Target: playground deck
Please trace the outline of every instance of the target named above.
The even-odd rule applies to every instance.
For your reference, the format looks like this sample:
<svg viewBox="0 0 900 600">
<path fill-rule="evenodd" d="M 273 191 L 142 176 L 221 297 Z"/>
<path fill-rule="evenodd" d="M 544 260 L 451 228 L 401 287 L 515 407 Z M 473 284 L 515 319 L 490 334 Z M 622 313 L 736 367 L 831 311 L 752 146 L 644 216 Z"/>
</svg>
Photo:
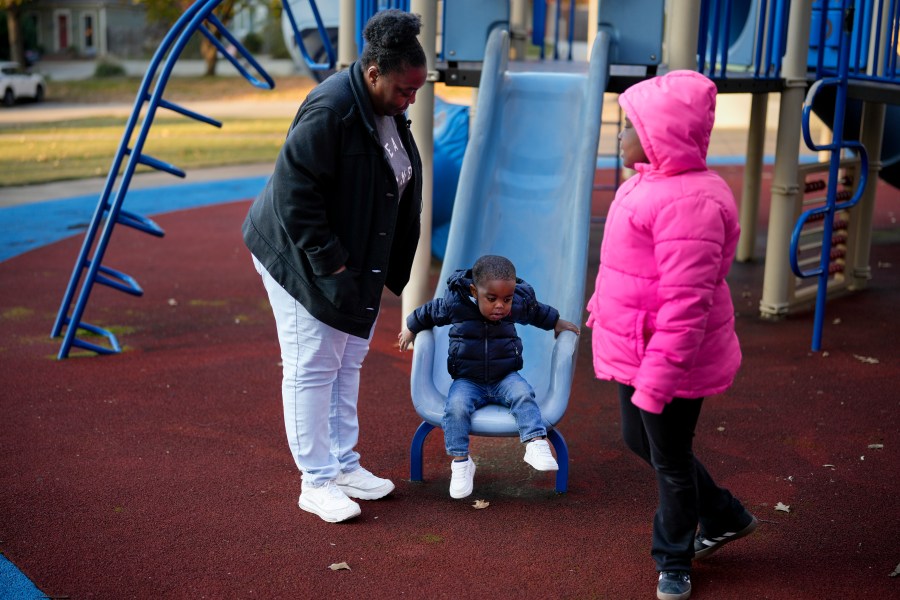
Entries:
<svg viewBox="0 0 900 600">
<path fill-rule="evenodd" d="M 242 200 L 154 216 L 167 233 L 162 241 L 127 229 L 116 234 L 105 261 L 138 277 L 146 292 L 141 299 L 97 288 L 87 318 L 114 328 L 126 351 L 105 358 L 76 352 L 68 360 L 55 360 L 60 341 L 47 337 L 81 236 L 71 237 L 0 262 L 0 412 L 0 551 L 51 598 L 287 598 L 309 593 L 322 598 L 651 598 L 656 580 L 648 549 L 655 492 L 651 472 L 627 452 L 619 438 L 615 388 L 592 378 L 588 335 L 582 335 L 571 401 L 561 424 L 572 458 L 568 494 L 556 495 L 552 475 L 536 473 L 523 463 L 520 445 L 508 438 L 476 438 L 472 450 L 479 467 L 474 496 L 457 502 L 447 496 L 448 467 L 440 435 L 431 435 L 425 447 L 424 484 L 409 483 L 409 445 L 418 421 L 409 398 L 410 354 L 399 354 L 394 342 L 401 317 L 399 299 L 387 294 L 363 377 L 360 448 L 366 467 L 395 481 L 398 489 L 387 500 L 364 503 L 362 517 L 342 525 L 327 524 L 296 508 L 299 479 L 285 444 L 280 405 L 280 366 L 273 320 L 238 231 L 249 202 Z M 812 314 L 800 314 L 778 323 L 758 319 L 763 263 L 735 264 L 730 276 L 745 361 L 733 390 L 707 401 L 697 435 L 696 452 L 720 481 L 738 494 L 763 522 L 757 533 L 695 566 L 693 598 L 739 599 L 888 598 L 899 594 L 900 578 L 888 577 L 900 561 L 900 441 L 896 307 L 900 302 L 900 191 L 879 184 L 871 285 L 865 292 L 829 302 L 822 353 L 811 353 Z M 589 278 L 595 273 L 602 223 L 592 224 Z M 722 173 L 739 192 L 743 169 L 723 166 Z M 595 194 L 594 214 L 604 214 L 608 199 Z M 491 503 L 485 510 L 471 507 L 476 498 Z M 328 569 L 345 561 L 351 570 Z"/>
</svg>

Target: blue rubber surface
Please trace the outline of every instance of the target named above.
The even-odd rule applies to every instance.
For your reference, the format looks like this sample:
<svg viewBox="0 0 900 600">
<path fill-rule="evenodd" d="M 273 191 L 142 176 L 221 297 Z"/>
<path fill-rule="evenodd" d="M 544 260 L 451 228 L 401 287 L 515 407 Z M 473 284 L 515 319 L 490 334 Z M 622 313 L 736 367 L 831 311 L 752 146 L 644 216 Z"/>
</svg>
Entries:
<svg viewBox="0 0 900 600">
<path fill-rule="evenodd" d="M 0 555 L 0 596 L 5 600 L 31 600 L 46 597 L 34 584 L 34 583 L 9 561 L 4 556 Z"/>
<path fill-rule="evenodd" d="M 0 208 L 0 262 L 28 251 L 84 232 L 91 219 L 99 198 L 99 194 Z M 253 198 L 264 187 L 266 176 L 178 185 L 146 189 L 130 189 L 123 205 L 124 210 L 144 216 L 148 216 L 178 210 Z"/>
</svg>

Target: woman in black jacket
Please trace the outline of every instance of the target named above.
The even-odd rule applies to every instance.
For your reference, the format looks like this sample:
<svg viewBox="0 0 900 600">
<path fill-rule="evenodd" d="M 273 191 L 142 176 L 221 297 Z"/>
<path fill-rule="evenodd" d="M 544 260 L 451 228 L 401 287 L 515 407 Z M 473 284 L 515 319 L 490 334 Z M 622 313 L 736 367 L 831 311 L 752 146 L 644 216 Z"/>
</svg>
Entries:
<svg viewBox="0 0 900 600">
<path fill-rule="evenodd" d="M 385 286 L 398 296 L 409 279 L 420 228 L 422 164 L 404 114 L 426 79 L 426 56 L 416 37 L 421 27 L 420 16 L 389 9 L 372 16 L 363 33 L 367 44 L 359 61 L 325 80 L 311 92 L 297 113 L 268 183 L 253 203 L 243 226 L 243 237 L 266 288 L 275 317 L 282 354 L 284 415 L 290 449 L 303 477 L 299 507 L 333 523 L 360 515 L 360 506 L 349 498 L 378 499 L 393 491 L 394 484 L 361 468 L 355 447 L 359 431 L 357 413 L 360 368 L 365 357 Z"/>
</svg>

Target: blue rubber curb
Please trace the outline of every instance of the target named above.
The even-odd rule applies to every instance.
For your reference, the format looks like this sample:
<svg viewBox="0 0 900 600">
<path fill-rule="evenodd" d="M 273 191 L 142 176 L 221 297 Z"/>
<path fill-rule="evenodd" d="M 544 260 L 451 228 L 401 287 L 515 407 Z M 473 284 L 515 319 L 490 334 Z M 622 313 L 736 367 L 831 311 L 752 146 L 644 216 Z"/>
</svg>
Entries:
<svg viewBox="0 0 900 600">
<path fill-rule="evenodd" d="M 58 200 L 19 205 L 0 209 L 0 261 L 4 261 L 28 251 L 84 232 L 90 223 L 99 199 L 98 195 L 81 196 Z M 179 210 L 254 198 L 264 186 L 268 177 L 261 176 L 248 178 L 129 190 L 123 206 L 125 210 L 145 216 L 149 216 Z"/>
<path fill-rule="evenodd" d="M 2 555 L 0 555 L 0 596 L 5 600 L 33 600 L 46 597 L 34 584 L 31 580 Z"/>
</svg>

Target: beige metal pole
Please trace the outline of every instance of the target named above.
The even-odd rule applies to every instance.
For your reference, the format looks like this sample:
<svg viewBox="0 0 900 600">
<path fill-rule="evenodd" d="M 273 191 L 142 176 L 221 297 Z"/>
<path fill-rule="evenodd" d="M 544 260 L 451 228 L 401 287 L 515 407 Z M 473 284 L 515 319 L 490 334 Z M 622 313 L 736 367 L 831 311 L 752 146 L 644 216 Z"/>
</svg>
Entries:
<svg viewBox="0 0 900 600">
<path fill-rule="evenodd" d="M 598 33 L 599 25 L 599 0 L 589 0 L 588 5 L 587 41 L 587 61 L 589 62 L 591 58 L 592 47 L 595 39 Z"/>
<path fill-rule="evenodd" d="M 882 166 L 880 159 L 886 118 L 886 108 L 885 104 L 865 103 L 862 111 L 860 131 L 860 141 L 866 148 L 869 160 L 868 181 L 867 186 L 853 214 L 849 236 L 850 242 L 846 264 L 848 269 L 849 285 L 850 289 L 863 289 L 871 277 L 870 256 L 874 207 L 876 200 L 877 178 Z M 882 30 L 878 33 L 881 40 L 889 40 L 889 3 L 884 3 L 881 19 L 873 19 L 871 39 L 875 39 L 875 35 L 878 22 L 882 22 Z M 877 55 L 874 44 L 869 44 L 868 65 L 868 75 L 883 75 L 883 64 Z"/>
<path fill-rule="evenodd" d="M 340 13 L 338 37 L 338 52 L 336 69 L 340 71 L 349 67 L 358 57 L 358 51 L 355 40 L 355 33 L 356 25 L 355 21 L 356 11 L 356 4 L 355 0 L 340 0 Z"/>
<path fill-rule="evenodd" d="M 699 30 L 699 21 L 701 0 L 672 0 L 667 11 L 668 25 L 666 29 L 666 49 L 668 57 L 667 62 L 669 70 L 683 69 L 696 70 L 698 66 L 696 53 Z"/>
<path fill-rule="evenodd" d="M 776 154 L 766 252 L 763 289 L 760 304 L 761 317 L 776 318 L 787 314 L 795 280 L 789 265 L 790 239 L 798 212 L 797 204 L 803 196 L 798 174 L 802 108 L 806 90 L 806 74 L 812 0 L 795 0 L 790 7 L 786 53 L 783 65 L 784 90 L 781 95 L 776 145 Z"/>
<path fill-rule="evenodd" d="M 512 43 L 513 59 L 521 61 L 526 58 L 528 22 L 528 4 L 527 0 L 510 0 L 510 38 Z"/>
<path fill-rule="evenodd" d="M 412 121 L 411 129 L 421 156 L 423 171 L 423 189 L 420 238 L 412 269 L 411 277 L 402 295 L 402 320 L 417 307 L 431 299 L 433 291 L 430 279 L 433 188 L 433 169 L 434 83 L 437 79 L 437 73 L 435 69 L 436 55 L 437 9 L 435 0 L 412 0 L 410 8 L 411 12 L 421 15 L 423 25 L 419 38 L 425 52 L 427 61 L 428 79 L 423 87 L 417 92 L 416 101 L 409 109 L 409 116 Z"/>
<path fill-rule="evenodd" d="M 753 261 L 755 254 L 755 245 L 764 153 L 767 114 L 768 96 L 767 92 L 752 95 L 744 177 L 740 208 L 741 234 L 736 257 L 737 261 L 742 262 Z"/>
<path fill-rule="evenodd" d="M 853 211 L 848 236 L 850 241 L 846 263 L 849 288 L 856 290 L 865 288 L 872 276 L 870 262 L 873 216 L 876 199 L 877 178 L 882 166 L 880 159 L 886 115 L 886 104 L 865 102 L 863 106 L 861 121 L 860 141 L 866 149 L 869 161 L 867 186 L 858 204 Z"/>
</svg>

